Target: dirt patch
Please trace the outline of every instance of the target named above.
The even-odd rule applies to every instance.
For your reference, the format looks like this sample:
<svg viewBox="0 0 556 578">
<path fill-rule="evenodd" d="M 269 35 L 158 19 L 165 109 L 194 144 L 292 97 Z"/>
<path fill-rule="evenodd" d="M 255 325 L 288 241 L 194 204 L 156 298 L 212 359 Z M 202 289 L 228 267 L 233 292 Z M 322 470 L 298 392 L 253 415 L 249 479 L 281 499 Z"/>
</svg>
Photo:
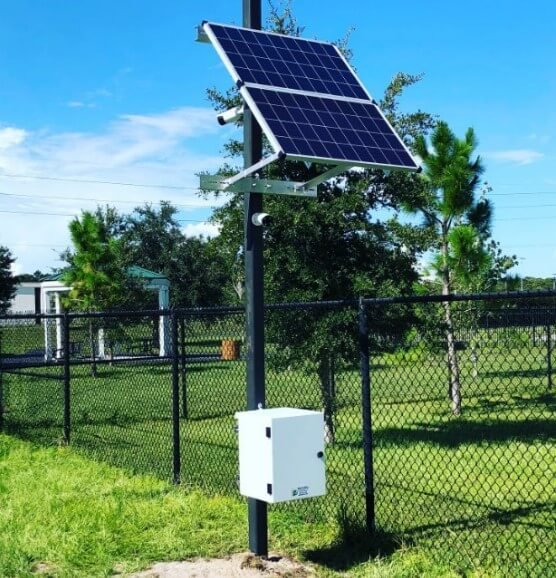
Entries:
<svg viewBox="0 0 556 578">
<path fill-rule="evenodd" d="M 202 559 L 180 562 L 158 563 L 148 570 L 134 574 L 129 578 L 262 578 L 310 578 L 316 576 L 310 567 L 301 564 L 285 557 L 271 556 L 266 560 L 250 554 L 237 554 L 223 559 Z"/>
</svg>

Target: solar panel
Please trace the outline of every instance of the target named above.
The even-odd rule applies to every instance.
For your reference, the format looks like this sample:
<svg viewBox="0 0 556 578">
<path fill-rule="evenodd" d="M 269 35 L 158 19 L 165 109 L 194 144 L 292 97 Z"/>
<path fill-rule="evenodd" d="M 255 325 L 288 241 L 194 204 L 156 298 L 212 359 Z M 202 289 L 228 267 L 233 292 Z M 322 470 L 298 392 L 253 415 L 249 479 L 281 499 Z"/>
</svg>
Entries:
<svg viewBox="0 0 556 578">
<path fill-rule="evenodd" d="M 203 29 L 239 86 L 244 100 L 255 116 L 277 154 L 284 153 L 290 158 L 330 164 L 398 169 L 415 170 L 420 169 L 407 148 L 363 86 L 337 47 L 332 44 L 243 28 L 204 22 Z"/>
<path fill-rule="evenodd" d="M 204 29 L 217 49 L 235 80 L 247 83 L 370 100 L 369 95 L 337 47 L 332 44 L 224 25 L 207 23 Z"/>
<path fill-rule="evenodd" d="M 360 166 L 373 166 L 392 168 L 419 169 L 417 165 L 378 107 L 370 101 L 340 99 L 322 95 L 296 93 L 257 87 L 243 87 L 240 91 L 267 135 L 276 152 L 282 152 L 291 158 L 327 163 L 342 163 Z"/>
</svg>

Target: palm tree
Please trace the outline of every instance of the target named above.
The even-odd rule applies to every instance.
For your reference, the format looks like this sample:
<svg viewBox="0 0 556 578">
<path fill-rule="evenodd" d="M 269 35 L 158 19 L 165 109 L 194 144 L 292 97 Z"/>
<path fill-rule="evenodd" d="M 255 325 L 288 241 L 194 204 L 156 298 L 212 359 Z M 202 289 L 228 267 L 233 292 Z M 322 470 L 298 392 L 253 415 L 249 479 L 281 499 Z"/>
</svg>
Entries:
<svg viewBox="0 0 556 578">
<path fill-rule="evenodd" d="M 62 275 L 62 281 L 71 288 L 65 301 L 65 305 L 73 309 L 85 312 L 100 311 L 110 308 L 120 300 L 125 292 L 125 270 L 120 263 L 118 243 L 115 239 L 111 238 L 101 220 L 90 212 L 83 212 L 81 219 L 77 218 L 70 222 L 69 228 L 72 242 L 75 250 L 68 258 L 70 265 Z M 93 376 L 97 375 L 95 356 L 94 318 L 89 318 L 89 338 L 92 361 L 91 371 Z"/>
<path fill-rule="evenodd" d="M 415 150 L 423 162 L 425 186 L 421 195 L 405 208 L 413 212 L 423 213 L 425 224 L 435 230 L 437 255 L 434 264 L 442 282 L 442 294 L 447 296 L 452 293 L 454 276 L 465 277 L 484 267 L 485 254 L 483 244 L 490 232 L 491 208 L 487 199 L 476 199 L 476 191 L 484 169 L 480 157 L 472 158 L 478 142 L 472 128 L 468 129 L 463 139 L 458 139 L 445 122 L 439 122 L 431 136 L 431 148 L 423 136 L 416 138 Z M 449 377 L 449 394 L 453 415 L 460 415 L 462 402 L 460 376 L 450 301 L 443 303 Z"/>
</svg>

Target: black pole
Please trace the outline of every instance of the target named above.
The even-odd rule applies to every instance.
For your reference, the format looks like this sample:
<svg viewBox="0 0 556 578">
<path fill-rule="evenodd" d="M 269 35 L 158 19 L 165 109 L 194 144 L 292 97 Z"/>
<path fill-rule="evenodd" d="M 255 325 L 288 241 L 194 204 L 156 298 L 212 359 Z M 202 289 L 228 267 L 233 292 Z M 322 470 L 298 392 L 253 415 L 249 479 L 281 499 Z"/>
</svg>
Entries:
<svg viewBox="0 0 556 578">
<path fill-rule="evenodd" d="M 65 312 L 63 318 L 63 395 L 64 404 L 63 423 L 63 438 L 66 445 L 70 444 L 71 429 L 70 390 L 70 334 L 70 318 L 67 312 Z"/>
<path fill-rule="evenodd" d="M 180 437 L 180 395 L 179 372 L 179 357 L 178 334 L 178 320 L 176 312 L 172 310 L 171 315 L 172 361 L 172 411 L 173 433 L 173 484 L 180 484 L 181 472 Z"/>
<path fill-rule="evenodd" d="M 187 419 L 187 394 L 186 371 L 186 355 L 185 332 L 185 319 L 183 316 L 180 321 L 180 328 L 181 370 L 182 392 L 182 417 Z"/>
<path fill-rule="evenodd" d="M 255 226 L 252 221 L 253 214 L 262 212 L 262 194 L 246 192 L 244 196 L 245 240 L 246 325 L 247 337 L 247 409 L 252 410 L 265 406 L 264 334 L 264 295 L 263 272 L 263 244 L 262 227 Z M 249 497 L 248 501 L 249 549 L 258 556 L 268 556 L 267 503 Z M 249 110 L 246 107 L 243 118 L 244 128 L 244 165 L 247 169 L 262 158 L 262 133 L 260 127 Z M 261 29 L 262 19 L 261 0 L 243 0 L 243 24 L 245 28 Z"/>
<path fill-rule="evenodd" d="M 547 349 L 546 353 L 547 365 L 547 388 L 550 389 L 552 388 L 552 346 L 551 325 L 547 323 L 546 330 L 546 334 L 547 338 L 546 339 Z"/>
<path fill-rule="evenodd" d="M 2 432 L 4 428 L 4 394 L 3 381 L 2 358 L 2 332 L 0 328 L 0 432 Z"/>
<path fill-rule="evenodd" d="M 374 532 L 376 524 L 375 519 L 374 477 L 373 466 L 372 429 L 371 396 L 370 361 L 367 311 L 363 299 L 360 299 L 358 316 L 359 320 L 359 339 L 362 407 L 363 441 L 364 472 L 365 486 L 366 521 L 367 531 Z"/>
</svg>

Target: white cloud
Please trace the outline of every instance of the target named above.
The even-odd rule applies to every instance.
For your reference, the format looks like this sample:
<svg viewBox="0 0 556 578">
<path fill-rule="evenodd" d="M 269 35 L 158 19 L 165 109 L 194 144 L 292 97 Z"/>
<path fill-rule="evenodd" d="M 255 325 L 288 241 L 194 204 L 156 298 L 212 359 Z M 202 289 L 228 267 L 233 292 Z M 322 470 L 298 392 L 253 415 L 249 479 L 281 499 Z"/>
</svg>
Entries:
<svg viewBox="0 0 556 578">
<path fill-rule="evenodd" d="M 218 226 L 212 223 L 206 222 L 201 223 L 189 224 L 183 227 L 183 232 L 187 237 L 191 237 L 202 236 L 206 238 L 213 238 L 219 235 L 220 231 Z"/>
<path fill-rule="evenodd" d="M 5 128 L 0 128 L 0 150 L 3 150 L 20 145 L 25 139 L 28 133 L 25 130 L 14 127 L 7 127 Z"/>
<path fill-rule="evenodd" d="M 527 165 L 540 160 L 544 157 L 544 153 L 529 149 L 512 149 L 510 150 L 493 151 L 485 153 L 485 157 L 498 161 L 506 163 L 510 163 L 520 165 Z"/>
<path fill-rule="evenodd" d="M 95 108 L 97 104 L 90 102 L 88 103 L 86 102 L 74 100 L 75 101 L 69 101 L 65 104 L 70 108 Z"/>
<path fill-rule="evenodd" d="M 214 153 L 199 153 L 194 139 L 211 135 L 219 130 L 213 111 L 207 108 L 184 107 L 160 113 L 123 115 L 98 132 L 58 132 L 40 131 L 30 132 L 18 127 L 0 128 L 0 244 L 9 246 L 24 271 L 44 270 L 57 265 L 57 255 L 69 242 L 67 223 L 83 209 L 94 209 L 98 203 L 87 199 L 106 200 L 124 213 L 145 202 L 157 203 L 166 199 L 179 207 L 181 219 L 198 219 L 202 221 L 194 234 L 217 234 L 205 221 L 210 213 L 210 208 L 224 201 L 206 200 L 197 195 L 198 178 L 196 174 L 202 171 L 214 171 L 223 161 L 217 153 L 222 139 L 214 137 Z M 10 211 L 63 213 L 71 216 L 16 214 L 1 211 Z M 133 187 L 116 183 L 134 183 L 152 185 L 147 187 Z M 32 175 L 66 180 L 33 179 Z M 88 181 L 108 181 L 114 184 L 83 182 Z M 23 175 L 17 178 L 2 175 Z"/>
</svg>

